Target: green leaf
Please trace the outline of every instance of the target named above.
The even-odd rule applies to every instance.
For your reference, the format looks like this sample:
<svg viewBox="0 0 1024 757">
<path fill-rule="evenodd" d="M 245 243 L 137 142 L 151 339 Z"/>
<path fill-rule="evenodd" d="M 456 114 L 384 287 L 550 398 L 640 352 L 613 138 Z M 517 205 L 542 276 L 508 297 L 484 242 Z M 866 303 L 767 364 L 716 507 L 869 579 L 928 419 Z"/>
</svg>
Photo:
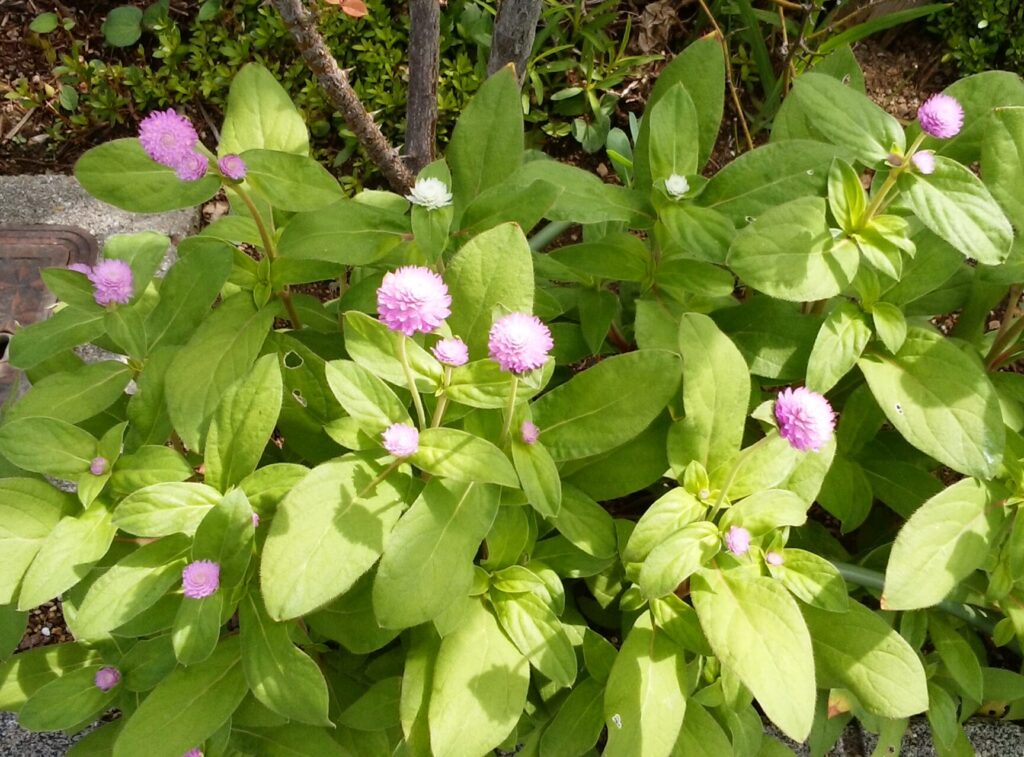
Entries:
<svg viewBox="0 0 1024 757">
<path fill-rule="evenodd" d="M 745 528 L 755 536 L 760 536 L 782 526 L 801 526 L 806 522 L 807 516 L 808 502 L 795 493 L 782 489 L 763 489 L 752 493 L 735 503 L 725 512 L 719 524 L 723 531 L 735 524 Z"/>
<path fill-rule="evenodd" d="M 650 253 L 643 241 L 628 233 L 608 234 L 596 241 L 564 246 L 547 254 L 540 260 L 554 260 L 582 277 L 612 279 L 641 282 L 649 275 Z"/>
<path fill-rule="evenodd" d="M 205 451 L 205 481 L 223 491 L 238 483 L 256 469 L 265 448 L 275 428 L 282 402 L 282 380 L 277 354 L 270 354 L 258 359 L 249 374 L 228 389 L 211 420 Z"/>
<path fill-rule="evenodd" d="M 579 549 L 597 558 L 610 558 L 617 553 L 617 539 L 614 522 L 610 514 L 599 504 L 571 485 L 565 484 L 562 491 L 562 507 L 552 520 L 557 530 Z"/>
<path fill-rule="evenodd" d="M 645 597 L 651 599 L 664 596 L 673 592 L 688 578 L 720 550 L 721 540 L 718 530 L 713 524 L 705 521 L 688 525 L 670 534 L 651 551 L 644 561 L 639 578 L 639 585 Z"/>
<path fill-rule="evenodd" d="M 465 207 L 482 192 L 509 177 L 521 165 L 524 147 L 522 108 L 515 74 L 506 67 L 488 78 L 467 105 L 455 125 L 446 154 L 452 172 L 455 218 L 460 218 Z"/>
<path fill-rule="evenodd" d="M 119 361 L 103 361 L 97 363 L 87 364 L 70 371 L 53 374 L 33 384 L 30 390 L 20 398 L 5 416 L 6 420 L 39 416 L 58 419 L 68 423 L 78 423 L 100 413 L 119 400 L 132 377 L 131 369 Z"/>
<path fill-rule="evenodd" d="M 56 29 L 59 24 L 59 18 L 57 14 L 52 12 L 45 12 L 36 16 L 29 25 L 29 29 L 37 34 L 48 34 Z"/>
<path fill-rule="evenodd" d="M 414 626 L 437 617 L 455 601 L 468 595 L 473 582 L 473 560 L 496 515 L 499 502 L 498 489 L 485 484 L 451 482 L 437 478 L 429 481 L 418 498 L 397 524 L 386 543 L 373 587 L 373 606 L 380 625 L 386 628 L 402 628 Z"/>
<path fill-rule="evenodd" d="M 837 687 L 850 689 L 868 712 L 886 718 L 900 718 L 923 712 L 928 706 L 925 673 L 918 655 L 902 637 L 882 619 L 859 603 L 851 601 L 847 612 L 838 618 L 834 613 L 808 606 L 803 607 L 804 617 L 811 632 L 818 685 L 824 688 Z"/>
<path fill-rule="evenodd" d="M 306 620 L 313 629 L 324 636 L 340 643 L 348 650 L 356 654 L 364 654 L 375 651 L 385 646 L 399 634 L 398 630 L 382 628 L 378 623 L 372 605 L 372 586 L 377 570 L 373 569 L 356 581 L 352 588 L 324 608 L 308 616 Z"/>
<path fill-rule="evenodd" d="M 417 388 L 422 392 L 434 392 L 440 386 L 443 373 L 442 366 L 433 356 L 418 344 L 401 334 L 392 331 L 379 321 L 359 311 L 350 311 L 344 314 L 345 326 L 345 345 L 350 357 L 358 364 L 380 378 L 394 385 L 407 388 L 408 384 L 402 365 L 397 356 L 399 340 L 405 339 L 408 358 Z"/>
<path fill-rule="evenodd" d="M 97 640 L 135 617 L 156 603 L 169 589 L 180 581 L 185 556 L 190 546 L 189 539 L 182 535 L 175 535 L 140 547 L 116 563 L 91 585 L 78 606 L 73 622 L 69 624 L 76 638 L 82 640 Z"/>
<path fill-rule="evenodd" d="M 649 611 L 638 617 L 625 639 L 612 667 L 605 690 L 604 713 L 609 737 L 604 753 L 608 757 L 649 757 L 671 755 L 682 726 L 687 707 L 685 659 L 668 635 L 653 625 Z"/>
<path fill-rule="evenodd" d="M 792 109 L 804 118 L 811 133 L 817 138 L 848 151 L 861 162 L 868 165 L 884 160 L 894 146 L 901 152 L 905 147 L 904 133 L 897 120 L 861 93 L 845 85 L 833 77 L 818 73 L 806 73 L 797 78 L 777 117 L 784 119 L 783 110 Z"/>
<path fill-rule="evenodd" d="M 680 359 L 678 355 L 662 350 L 640 350 L 606 359 L 540 398 L 532 405 L 534 420 L 540 428 L 540 438 L 556 461 L 584 458 L 612 450 L 641 433 L 661 412 L 677 388 L 680 376 Z M 638 386 L 645 387 L 643 392 L 635 391 Z"/>
<path fill-rule="evenodd" d="M 761 146 L 739 156 L 712 177 L 696 201 L 701 205 L 718 210 L 738 225 L 748 223 L 772 208 L 799 197 L 820 195 L 825 190 L 830 167 L 837 153 L 834 147 L 810 140 L 789 140 Z"/>
<path fill-rule="evenodd" d="M 232 266 L 232 255 L 230 246 L 225 244 L 215 244 L 180 258 L 170 269 L 161 282 L 160 299 L 146 320 L 146 332 L 151 351 L 159 345 L 183 344 L 209 313 L 210 308 L 228 277 Z"/>
<path fill-rule="evenodd" d="M 985 187 L 990 191 L 1014 226 L 1018 229 L 1024 227 L 1024 107 L 1000 107 L 992 110 L 981 146 L 981 174 L 984 178 Z"/>
<path fill-rule="evenodd" d="M 651 219 L 648 201 L 641 193 L 605 183 L 597 176 L 588 171 L 550 159 L 529 160 L 517 171 L 509 182 L 511 191 L 518 191 L 539 181 L 555 187 L 560 190 L 556 201 L 546 214 L 547 219 L 554 221 L 571 221 L 584 224 L 620 221 L 639 226 L 649 225 Z"/>
<path fill-rule="evenodd" d="M 153 161 L 145 152 L 136 137 L 110 141 L 89 150 L 75 163 L 75 175 L 85 190 L 98 199 L 130 212 L 143 213 L 157 213 L 200 205 L 215 195 L 220 188 L 219 178 L 212 172 L 197 181 L 184 182 L 179 179 L 174 170 Z"/>
<path fill-rule="evenodd" d="M 78 427 L 57 418 L 36 417 L 13 420 L 0 427 L 0 453 L 11 463 L 22 469 L 65 479 L 72 479 L 88 471 L 92 460 L 97 455 L 97 441 L 92 435 Z"/>
<path fill-rule="evenodd" d="M 649 136 L 649 171 L 652 179 L 664 181 L 673 175 L 685 176 L 695 174 L 698 169 L 698 118 L 695 105 L 683 83 L 677 83 L 670 88 L 652 105 L 648 106 L 645 120 L 650 119 Z"/>
<path fill-rule="evenodd" d="M 257 594 L 249 593 L 241 603 L 239 609 L 239 626 L 241 635 L 242 661 L 246 680 L 255 697 L 272 710 L 292 720 L 316 725 L 331 726 L 328 717 L 328 688 L 322 672 L 315 662 L 291 642 L 287 625 L 273 622 L 267 614 L 261 599 Z"/>
<path fill-rule="evenodd" d="M 110 10 L 101 27 L 101 31 L 107 44 L 116 47 L 128 47 L 134 44 L 140 39 L 142 32 L 143 11 L 133 6 L 123 5 Z"/>
<path fill-rule="evenodd" d="M 488 753 L 502 742 L 514 729 L 522 714 L 529 684 L 529 670 L 527 661 L 503 633 L 498 623 L 479 601 L 473 599 L 468 605 L 466 616 L 457 629 L 442 640 L 435 664 L 429 700 L 429 722 L 430 746 L 434 757 L 455 757 Z"/>
<path fill-rule="evenodd" d="M 519 480 L 515 470 L 504 453 L 492 443 L 465 431 L 448 428 L 427 428 L 420 433 L 418 450 L 408 459 L 411 463 L 429 474 L 463 482 L 492 483 L 507 487 L 518 488 Z"/>
<path fill-rule="evenodd" d="M 453 369 L 451 379 L 444 391 L 454 401 L 471 407 L 487 409 L 507 408 L 510 402 L 513 377 L 510 373 L 503 371 L 495 361 L 487 359 L 469 362 Z M 554 368 L 553 361 L 548 361 L 543 368 L 518 377 L 516 399 L 517 404 L 526 401 L 540 392 L 550 379 Z"/>
<path fill-rule="evenodd" d="M 114 512 L 113 522 L 116 527 L 131 534 L 147 537 L 160 537 L 178 533 L 193 534 L 209 510 L 220 501 L 221 495 L 217 490 L 204 484 L 189 482 L 164 482 L 147 486 L 132 493 L 120 502 Z"/>
<path fill-rule="evenodd" d="M 40 732 L 72 729 L 83 722 L 91 720 L 112 705 L 119 692 L 116 688 L 105 692 L 95 685 L 94 680 L 98 667 L 90 667 L 68 673 L 42 687 L 32 695 L 18 712 L 18 724 L 28 731 Z"/>
<path fill-rule="evenodd" d="M 94 502 L 89 508 L 76 516 L 69 516 L 62 518 L 43 542 L 32 564 L 26 572 L 19 595 L 18 608 L 22 610 L 32 609 L 53 598 L 75 585 L 87 575 L 96 561 L 106 554 L 117 530 L 112 524 L 110 513 L 102 502 Z"/>
<path fill-rule="evenodd" d="M 907 332 L 907 326 L 905 317 L 902 311 L 896 306 L 886 302 L 876 302 L 871 306 L 871 311 L 875 329 L 883 343 L 890 352 L 894 354 L 898 353 L 906 338 Z"/>
<path fill-rule="evenodd" d="M 937 156 L 934 173 L 926 176 L 908 171 L 900 175 L 897 185 L 907 205 L 927 228 L 956 248 L 966 257 L 991 265 L 1002 263 L 1008 256 L 1013 240 L 1012 226 L 987 188 L 968 168 L 948 158 Z"/>
<path fill-rule="evenodd" d="M 778 566 L 768 566 L 772 575 L 780 579 L 785 587 L 797 598 L 803 602 L 826 611 L 840 613 L 845 612 L 849 605 L 846 584 L 837 569 L 827 560 L 811 552 L 797 549 L 784 549 L 782 553 L 784 562 Z"/>
<path fill-rule="evenodd" d="M 220 638 L 225 599 L 224 594 L 218 592 L 210 596 L 196 599 L 186 598 L 180 601 L 171 630 L 172 646 L 177 661 L 182 665 L 191 666 L 208 659 L 215 649 Z"/>
<path fill-rule="evenodd" d="M 128 719 L 114 746 L 113 757 L 134 757 L 142 753 L 155 757 L 178 757 L 210 737 L 231 716 L 247 692 L 246 680 L 242 668 L 238 637 L 229 637 L 220 643 L 214 653 L 203 662 L 189 667 L 179 667 L 157 686 Z"/>
<path fill-rule="evenodd" d="M 860 254 L 853 242 L 834 238 L 826 223 L 824 199 L 816 198 L 800 198 L 766 211 L 736 236 L 728 255 L 728 264 L 746 284 L 777 298 L 790 301 L 802 301 L 826 299 L 837 295 L 850 283 L 858 269 Z"/>
<path fill-rule="evenodd" d="M 999 467 L 1004 447 L 1004 428 L 996 394 L 979 359 L 964 352 L 940 334 L 923 328 L 910 328 L 902 349 L 894 356 L 875 354 L 864 356 L 858 362 L 875 398 L 889 421 L 911 444 L 940 462 L 966 475 L 989 478 L 995 475 Z"/>
<path fill-rule="evenodd" d="M 208 426 L 228 387 L 243 377 L 253 364 L 272 325 L 275 309 L 271 307 L 257 310 L 248 296 L 242 294 L 226 299 L 200 326 L 189 341 L 176 355 L 167 371 L 166 400 L 171 419 L 182 440 L 193 450 L 202 450 Z M 197 371 L 195 366 L 202 366 L 203 370 Z"/>
<path fill-rule="evenodd" d="M 0 606 L 0 662 L 7 660 L 16 650 L 25 634 L 27 629 L 28 611 L 19 611 L 14 605 Z"/>
<path fill-rule="evenodd" d="M 929 636 L 944 666 L 954 680 L 971 699 L 980 702 L 984 701 L 984 680 L 980 662 L 971 645 L 945 618 L 942 613 L 930 613 L 928 620 L 928 630 Z"/>
<path fill-rule="evenodd" d="M 643 562 L 654 548 L 668 535 L 693 522 L 704 515 L 707 508 L 685 489 L 676 487 L 660 497 L 644 512 L 631 533 L 622 554 L 623 563 L 636 563 Z"/>
<path fill-rule="evenodd" d="M 815 672 L 810 636 L 795 600 L 776 581 L 736 570 L 727 572 L 716 569 L 701 570 L 691 580 L 692 599 L 702 627 L 715 654 L 753 694 L 770 719 L 787 735 L 797 741 L 804 741 L 810 733 L 815 707 Z"/>
<path fill-rule="evenodd" d="M 683 361 L 683 398 L 685 413 L 679 432 L 674 438 L 676 452 L 684 461 L 697 460 L 709 470 L 730 461 L 740 448 L 751 390 L 748 368 L 743 356 L 728 337 L 707 316 L 688 312 L 680 319 L 679 348 Z"/>
<path fill-rule="evenodd" d="M 16 331 L 9 344 L 8 359 L 13 367 L 24 370 L 30 370 L 46 360 L 81 344 L 92 341 L 105 333 L 103 312 L 85 312 L 69 307 L 56 313 L 47 319 L 21 328 Z"/>
<path fill-rule="evenodd" d="M 838 158 L 833 161 L 828 177 L 828 204 L 833 216 L 845 232 L 853 232 L 860 227 L 867 204 L 867 198 L 858 173 L 849 163 Z"/>
<path fill-rule="evenodd" d="M 99 656 L 97 652 L 76 643 L 64 643 L 33 648 L 18 654 L 0 665 L 0 709 L 16 711 L 38 690 L 55 679 L 86 667 L 96 666 L 99 662 Z"/>
<path fill-rule="evenodd" d="M 305 155 L 266 149 L 250 149 L 240 155 L 246 165 L 246 181 L 277 209 L 295 212 L 307 212 L 320 210 L 342 199 L 343 193 L 336 179 L 319 163 Z"/>
<path fill-rule="evenodd" d="M 386 539 L 403 508 L 403 499 L 409 484 L 405 476 L 394 473 L 372 487 L 367 487 L 382 472 L 383 466 L 347 456 L 316 467 L 292 489 L 281 503 L 272 522 L 262 556 L 261 585 L 268 612 L 272 618 L 280 620 L 293 618 L 323 606 L 350 588 L 380 557 Z M 343 561 L 336 558 L 340 554 L 346 555 Z"/>
<path fill-rule="evenodd" d="M 964 479 L 935 495 L 917 509 L 897 535 L 888 563 L 882 600 L 886 609 L 901 610 L 917 609 L 938 604 L 956 585 L 984 563 L 990 551 L 990 541 L 1002 516 L 1001 509 L 991 506 L 991 494 L 982 482 L 972 479 Z"/>
<path fill-rule="evenodd" d="M 327 363 L 325 376 L 332 392 L 345 411 L 358 423 L 361 430 L 376 440 L 384 430 L 394 423 L 411 424 L 407 408 L 383 381 L 361 365 L 350 361 L 340 360 Z"/>
<path fill-rule="evenodd" d="M 604 726 L 603 703 L 604 686 L 593 678 L 585 678 L 575 686 L 561 704 L 551 721 L 544 730 L 540 740 L 540 755 L 558 755 L 566 757 L 577 757 L 589 753 L 596 745 Z"/>
<path fill-rule="evenodd" d="M 282 232 L 278 247 L 279 255 L 284 258 L 321 260 L 342 265 L 365 265 L 379 260 L 400 243 L 409 233 L 408 217 L 389 210 L 350 200 L 341 200 L 318 211 L 297 214 L 289 221 Z"/>
<path fill-rule="evenodd" d="M 871 330 L 862 312 L 854 303 L 843 302 L 830 312 L 822 324 L 814 343 L 808 363 L 806 384 L 809 389 L 821 393 L 827 392 L 856 365 L 871 337 Z"/>
<path fill-rule="evenodd" d="M 515 435 L 512 440 L 511 447 L 513 462 L 524 493 L 530 505 L 544 517 L 556 518 L 559 514 L 563 499 L 562 483 L 557 466 L 544 445 L 539 441 L 528 445 Z"/>
<path fill-rule="evenodd" d="M 381 731 L 400 725 L 399 705 L 401 696 L 402 680 L 401 676 L 392 676 L 375 682 L 368 690 L 338 716 L 338 724 L 361 731 Z"/>
<path fill-rule="evenodd" d="M 194 469 L 181 454 L 169 447 L 153 445 L 144 445 L 132 453 L 119 457 L 114 464 L 110 482 L 112 490 L 119 495 L 130 494 L 152 484 L 182 482 L 194 476 Z"/>
<path fill-rule="evenodd" d="M 64 493 L 42 480 L 25 478 L 0 478 L 0 550 L 4 556 L 0 564 L 0 600 L 5 606 L 13 603 L 23 576 L 43 544 L 63 516 L 77 511 L 77 504 L 72 496 Z"/>
<path fill-rule="evenodd" d="M 1019 75 L 1009 71 L 988 71 L 960 79 L 945 89 L 944 93 L 958 100 L 964 109 L 964 127 L 958 136 L 950 140 L 926 139 L 925 146 L 934 147 L 942 154 L 966 165 L 978 160 L 982 152 L 982 144 L 992 133 L 992 111 L 998 108 L 1024 105 L 1024 84 Z"/>
<path fill-rule="evenodd" d="M 309 151 L 308 134 L 304 119 L 292 103 L 286 91 L 273 75 L 262 65 L 251 63 L 242 68 L 232 79 L 217 155 L 238 154 L 254 149 L 274 150 L 306 156 Z"/>
<path fill-rule="evenodd" d="M 575 681 L 577 670 L 576 656 L 570 639 L 557 616 L 537 595 L 530 592 L 509 594 L 493 589 L 490 595 L 495 614 L 506 633 L 524 656 L 529 658 L 534 667 L 559 687 L 569 687 Z"/>
<path fill-rule="evenodd" d="M 532 255 L 527 241 L 521 229 L 514 224 L 504 224 L 475 236 L 457 252 L 447 267 L 445 277 L 449 285 L 452 301 L 449 323 L 453 333 L 461 337 L 469 347 L 471 355 L 482 356 L 487 354 L 488 334 L 494 319 L 505 310 L 531 314 L 533 310 L 534 281 Z"/>
<path fill-rule="evenodd" d="M 266 728 L 255 727 L 248 724 L 240 725 L 233 722 L 231 729 L 232 744 L 245 748 L 249 754 L 258 754 L 262 757 L 298 757 L 309 754 L 315 754 L 319 757 L 346 757 L 353 752 L 348 751 L 332 737 L 327 729 L 295 723 Z"/>
</svg>

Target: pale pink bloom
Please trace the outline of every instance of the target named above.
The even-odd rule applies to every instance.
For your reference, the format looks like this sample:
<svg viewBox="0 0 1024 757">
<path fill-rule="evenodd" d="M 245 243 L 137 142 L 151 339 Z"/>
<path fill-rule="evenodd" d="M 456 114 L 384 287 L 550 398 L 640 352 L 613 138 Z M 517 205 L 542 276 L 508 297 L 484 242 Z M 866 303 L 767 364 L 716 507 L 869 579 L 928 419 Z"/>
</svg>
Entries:
<svg viewBox="0 0 1024 757">
<path fill-rule="evenodd" d="M 533 444 L 538 440 L 540 432 L 539 428 L 531 421 L 525 420 L 521 427 L 521 436 L 524 443 L 531 445 Z"/>
<path fill-rule="evenodd" d="M 176 169 L 188 155 L 192 154 L 199 140 L 195 129 L 187 117 L 177 114 L 173 109 L 151 112 L 139 125 L 139 140 L 144 150 L 152 160 L 168 167 Z"/>
<path fill-rule="evenodd" d="M 380 320 L 390 329 L 411 336 L 417 332 L 428 333 L 434 331 L 450 314 L 451 298 L 444 280 L 435 272 L 423 266 L 406 266 L 387 273 L 377 291 L 377 303 Z"/>
<path fill-rule="evenodd" d="M 108 666 L 99 669 L 95 674 L 94 681 L 96 687 L 105 692 L 109 691 L 117 685 L 121 679 L 120 671 L 116 667 Z"/>
<path fill-rule="evenodd" d="M 732 526 L 726 534 L 725 539 L 726 546 L 729 551 L 736 555 L 741 555 L 746 553 L 749 549 L 751 541 L 751 534 L 747 529 L 737 526 Z"/>
<path fill-rule="evenodd" d="M 405 458 L 414 454 L 418 450 L 419 434 L 416 428 L 407 424 L 395 423 L 382 433 L 382 442 L 385 449 L 394 456 L 400 458 Z"/>
<path fill-rule="evenodd" d="M 107 472 L 108 468 L 108 463 L 107 459 L 101 456 L 97 456 L 90 462 L 90 473 L 95 476 L 100 476 Z"/>
<path fill-rule="evenodd" d="M 774 551 L 769 551 L 765 556 L 765 562 L 770 565 L 775 566 L 779 566 L 783 564 L 784 560 L 783 556 L 779 553 Z"/>
<path fill-rule="evenodd" d="M 240 181 L 245 178 L 247 171 L 247 167 L 243 159 L 239 156 L 235 154 L 228 154 L 219 159 L 218 164 L 218 168 L 221 173 L 228 178 L 235 181 Z"/>
<path fill-rule="evenodd" d="M 935 169 L 935 152 L 928 150 L 915 152 L 911 159 L 914 166 L 919 173 L 926 175 L 932 174 Z"/>
<path fill-rule="evenodd" d="M 489 333 L 489 356 L 498 363 L 502 370 L 520 374 L 539 368 L 544 365 L 553 346 L 551 333 L 547 326 L 536 316 L 523 313 L 512 313 L 498 319 L 493 325 Z"/>
<path fill-rule="evenodd" d="M 188 155 L 182 156 L 181 161 L 175 168 L 178 178 L 183 181 L 195 181 L 203 178 L 207 172 L 209 165 L 207 158 L 199 153 L 193 152 Z"/>
<path fill-rule="evenodd" d="M 201 599 L 212 595 L 218 590 L 220 579 L 220 565 L 214 561 L 199 560 L 189 564 L 183 571 L 183 587 L 185 597 L 192 599 Z"/>
<path fill-rule="evenodd" d="M 804 387 L 786 389 L 779 393 L 775 405 L 775 416 L 779 425 L 779 433 L 796 449 L 803 451 L 811 450 L 818 451 L 832 438 L 835 422 L 835 415 L 829 403 L 825 397 Z"/>
<path fill-rule="evenodd" d="M 963 126 L 964 112 L 960 103 L 954 98 L 945 94 L 935 94 L 923 103 L 918 110 L 917 118 L 924 132 L 933 137 L 944 139 L 952 138 L 958 134 Z"/>
<path fill-rule="evenodd" d="M 468 362 L 469 357 L 468 346 L 458 337 L 440 339 L 432 349 L 434 356 L 443 364 L 455 367 L 461 366 Z"/>
<path fill-rule="evenodd" d="M 130 266 L 126 262 L 116 259 L 107 259 L 101 261 L 94 266 L 87 275 L 94 288 L 94 299 L 99 305 L 104 306 L 115 303 L 120 304 L 127 304 L 133 296 L 133 276 Z"/>
</svg>

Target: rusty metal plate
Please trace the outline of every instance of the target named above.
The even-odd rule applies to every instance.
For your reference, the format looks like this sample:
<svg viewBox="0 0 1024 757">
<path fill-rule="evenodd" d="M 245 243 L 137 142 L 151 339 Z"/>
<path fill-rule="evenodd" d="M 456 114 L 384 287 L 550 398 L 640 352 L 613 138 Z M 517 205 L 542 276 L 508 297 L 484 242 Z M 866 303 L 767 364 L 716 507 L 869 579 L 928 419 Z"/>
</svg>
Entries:
<svg viewBox="0 0 1024 757">
<path fill-rule="evenodd" d="M 45 319 L 55 302 L 53 295 L 45 288 L 40 272 L 43 268 L 68 265 L 74 263 L 94 264 L 98 254 L 98 243 L 90 233 L 78 227 L 53 225 L 0 225 L 0 402 L 5 396 L 17 373 L 6 363 L 6 349 L 10 334 L 19 326 L 23 326 Z"/>
</svg>

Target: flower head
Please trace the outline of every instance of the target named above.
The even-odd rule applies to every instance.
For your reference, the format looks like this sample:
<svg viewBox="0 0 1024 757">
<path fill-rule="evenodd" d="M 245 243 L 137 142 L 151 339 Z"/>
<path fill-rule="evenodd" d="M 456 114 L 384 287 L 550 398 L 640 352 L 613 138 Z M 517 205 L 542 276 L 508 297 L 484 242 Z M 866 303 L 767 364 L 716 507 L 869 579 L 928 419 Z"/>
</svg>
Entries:
<svg viewBox="0 0 1024 757">
<path fill-rule="evenodd" d="M 835 415 L 829 403 L 825 397 L 804 387 L 786 389 L 779 393 L 775 405 L 775 416 L 779 425 L 779 433 L 796 449 L 803 451 L 811 450 L 817 451 L 832 438 L 835 422 Z"/>
<path fill-rule="evenodd" d="M 927 150 L 915 152 L 911 159 L 914 166 L 919 173 L 926 175 L 932 174 L 935 169 L 935 151 Z"/>
<path fill-rule="evenodd" d="M 121 679 L 121 673 L 116 667 L 108 666 L 99 669 L 95 674 L 94 681 L 96 687 L 105 692 L 109 691 L 117 685 Z"/>
<path fill-rule="evenodd" d="M 532 421 L 526 420 L 522 423 L 520 434 L 523 442 L 529 445 L 535 444 L 539 437 L 540 430 Z"/>
<path fill-rule="evenodd" d="M 90 464 L 90 473 L 95 476 L 99 476 L 105 474 L 108 469 L 108 462 L 106 458 L 98 455 L 97 457 L 93 458 Z"/>
<path fill-rule="evenodd" d="M 253 512 L 252 515 L 252 522 L 254 529 L 260 525 L 260 517 L 257 513 Z"/>
<path fill-rule="evenodd" d="M 214 561 L 200 560 L 189 563 L 183 571 L 183 587 L 185 597 L 192 599 L 201 599 L 212 595 L 218 590 L 220 581 L 220 565 Z"/>
<path fill-rule="evenodd" d="M 380 319 L 389 329 L 411 336 L 418 332 L 427 333 L 436 329 L 450 314 L 451 299 L 446 285 L 441 277 L 429 268 L 418 266 L 404 266 L 385 275 L 377 293 L 377 303 Z"/>
<path fill-rule="evenodd" d="M 245 178 L 247 171 L 247 167 L 243 159 L 236 154 L 228 154 L 219 159 L 218 164 L 218 168 L 222 175 L 234 181 L 240 181 Z"/>
<path fill-rule="evenodd" d="M 204 757 L 203 752 L 198 748 L 193 748 L 184 754 L 182 757 Z"/>
<path fill-rule="evenodd" d="M 406 198 L 412 203 L 423 207 L 429 210 L 435 210 L 450 205 L 453 199 L 448 187 L 444 182 L 436 178 L 419 178 Z"/>
<path fill-rule="evenodd" d="M 126 304 L 130 301 L 133 295 L 133 275 L 130 267 L 126 262 L 116 259 L 107 259 L 101 261 L 94 266 L 87 275 L 94 288 L 94 299 L 100 306 L 106 306 L 113 303 Z"/>
<path fill-rule="evenodd" d="M 945 94 L 935 94 L 923 103 L 918 110 L 917 118 L 924 132 L 933 137 L 944 139 L 952 138 L 958 134 L 963 126 L 964 112 L 960 103 L 954 98 Z"/>
<path fill-rule="evenodd" d="M 520 374 L 543 366 L 547 360 L 548 354 L 553 347 L 553 342 L 550 330 L 537 316 L 520 313 L 512 313 L 498 319 L 492 326 L 489 333 L 489 356 L 498 363 L 502 370 Z"/>
<path fill-rule="evenodd" d="M 385 449 L 394 456 L 400 458 L 405 458 L 414 454 L 418 450 L 419 436 L 418 430 L 411 425 L 400 423 L 394 423 L 382 433 L 382 442 Z"/>
<path fill-rule="evenodd" d="M 468 347 L 463 340 L 458 337 L 440 339 L 432 349 L 434 356 L 443 364 L 454 367 L 458 367 L 467 363 L 469 358 Z"/>
<path fill-rule="evenodd" d="M 188 155 L 192 154 L 199 140 L 196 131 L 187 117 L 177 114 L 173 109 L 151 112 L 139 125 L 139 140 L 144 150 L 151 159 L 165 166 L 176 169 Z"/>
<path fill-rule="evenodd" d="M 725 539 L 726 546 L 729 551 L 736 555 L 741 555 L 746 553 L 749 549 L 751 541 L 751 533 L 746 529 L 739 526 L 732 526 L 726 534 Z"/>
<path fill-rule="evenodd" d="M 784 557 L 779 553 L 774 551 L 770 551 L 765 554 L 765 561 L 768 565 L 775 566 L 781 566 L 784 562 Z"/>
<path fill-rule="evenodd" d="M 683 176 L 676 174 L 672 174 L 665 182 L 665 188 L 668 195 L 674 199 L 680 199 L 689 191 L 690 187 L 687 179 Z"/>
<path fill-rule="evenodd" d="M 181 157 L 181 161 L 176 167 L 176 172 L 179 179 L 183 181 L 195 181 L 203 178 L 208 170 L 208 162 L 207 158 L 197 152 L 192 152 L 187 155 Z"/>
</svg>

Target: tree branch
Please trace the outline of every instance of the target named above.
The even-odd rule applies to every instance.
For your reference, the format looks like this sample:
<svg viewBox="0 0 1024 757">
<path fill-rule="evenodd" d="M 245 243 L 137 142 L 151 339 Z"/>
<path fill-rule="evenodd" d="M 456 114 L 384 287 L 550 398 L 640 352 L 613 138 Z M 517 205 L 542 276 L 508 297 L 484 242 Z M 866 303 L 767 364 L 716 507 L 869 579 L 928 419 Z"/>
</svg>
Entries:
<svg viewBox="0 0 1024 757">
<path fill-rule="evenodd" d="M 436 142 L 437 102 L 437 86 L 439 71 L 440 7 L 439 0 L 410 0 L 409 5 L 411 30 L 409 45 L 409 83 L 407 103 L 406 146 L 406 163 L 412 173 L 417 173 L 433 160 Z"/>
<path fill-rule="evenodd" d="M 361 102 L 318 30 L 313 16 L 300 0 L 271 0 L 293 37 L 305 62 L 316 77 L 331 104 L 340 112 L 374 163 L 380 168 L 388 182 L 395 191 L 403 193 L 413 185 L 414 178 L 401 159 L 396 148 L 390 144 Z"/>
<path fill-rule="evenodd" d="M 537 24 L 540 16 L 543 0 L 501 0 L 493 29 L 491 50 L 488 65 L 488 73 L 490 76 L 511 62 L 514 66 L 519 86 L 523 85 L 527 65 L 535 37 Z"/>
</svg>

